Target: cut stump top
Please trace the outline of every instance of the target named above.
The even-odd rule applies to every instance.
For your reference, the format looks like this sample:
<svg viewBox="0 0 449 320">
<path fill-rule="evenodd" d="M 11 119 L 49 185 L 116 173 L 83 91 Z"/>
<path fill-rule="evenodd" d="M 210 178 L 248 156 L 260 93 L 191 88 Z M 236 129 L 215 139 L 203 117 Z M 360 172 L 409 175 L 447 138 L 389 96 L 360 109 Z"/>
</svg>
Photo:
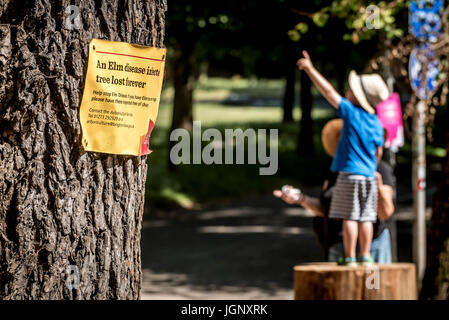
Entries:
<svg viewBox="0 0 449 320">
<path fill-rule="evenodd" d="M 323 263 L 311 263 L 294 266 L 294 281 L 295 299 L 302 300 L 378 300 L 415 300 L 417 296 L 416 269 L 414 263 L 375 264 L 371 267 L 359 266 L 355 267 L 339 266 L 335 263 L 325 262 Z"/>
</svg>

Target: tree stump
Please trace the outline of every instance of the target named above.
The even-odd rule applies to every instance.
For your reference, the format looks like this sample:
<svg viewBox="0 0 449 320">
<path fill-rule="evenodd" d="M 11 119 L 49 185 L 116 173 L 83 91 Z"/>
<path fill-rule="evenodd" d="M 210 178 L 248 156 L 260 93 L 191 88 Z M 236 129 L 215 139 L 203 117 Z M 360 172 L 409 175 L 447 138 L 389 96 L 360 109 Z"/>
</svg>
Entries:
<svg viewBox="0 0 449 320">
<path fill-rule="evenodd" d="M 334 263 L 314 263 L 294 266 L 294 288 L 295 300 L 413 300 L 417 299 L 417 286 L 415 265 L 411 263 L 376 264 L 371 267 L 362 267 L 364 266 L 353 267 L 339 266 Z"/>
</svg>

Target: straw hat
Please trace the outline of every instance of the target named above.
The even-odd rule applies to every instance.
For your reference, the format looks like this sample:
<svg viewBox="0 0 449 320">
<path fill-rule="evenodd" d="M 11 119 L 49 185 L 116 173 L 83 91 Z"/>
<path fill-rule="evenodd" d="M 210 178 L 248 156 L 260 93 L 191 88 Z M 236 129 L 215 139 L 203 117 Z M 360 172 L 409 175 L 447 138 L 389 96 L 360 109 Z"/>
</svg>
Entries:
<svg viewBox="0 0 449 320">
<path fill-rule="evenodd" d="M 359 102 L 362 108 L 369 113 L 375 114 L 376 106 L 381 102 L 389 97 L 389 92 L 388 88 L 386 84 L 379 74 L 370 74 L 358 75 L 353 69 L 349 75 L 349 85 L 352 91 Z"/>
<path fill-rule="evenodd" d="M 322 130 L 321 137 L 322 143 L 325 150 L 327 154 L 334 158 L 336 152 L 340 137 L 341 132 L 343 127 L 343 119 L 334 119 L 326 123 Z"/>
</svg>

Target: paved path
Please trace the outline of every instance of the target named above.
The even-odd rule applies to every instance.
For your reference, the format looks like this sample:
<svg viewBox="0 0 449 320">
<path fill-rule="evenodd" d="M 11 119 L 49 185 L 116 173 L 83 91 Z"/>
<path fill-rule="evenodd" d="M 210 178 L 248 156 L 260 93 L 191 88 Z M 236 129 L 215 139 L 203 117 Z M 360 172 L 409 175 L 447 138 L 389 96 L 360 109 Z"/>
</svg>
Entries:
<svg viewBox="0 0 449 320">
<path fill-rule="evenodd" d="M 198 212 L 186 212 L 178 214 L 176 219 L 168 220 L 152 220 L 144 222 L 142 237 L 142 260 L 144 276 L 142 299 L 291 299 L 293 294 L 292 287 L 292 267 L 297 264 L 306 262 L 323 261 L 323 252 L 316 239 L 312 229 L 312 215 L 300 207 L 291 207 L 272 197 L 258 198 Z M 402 208 L 398 213 L 401 223 L 399 239 L 406 252 L 401 255 L 407 259 L 411 246 L 410 208 Z"/>
</svg>

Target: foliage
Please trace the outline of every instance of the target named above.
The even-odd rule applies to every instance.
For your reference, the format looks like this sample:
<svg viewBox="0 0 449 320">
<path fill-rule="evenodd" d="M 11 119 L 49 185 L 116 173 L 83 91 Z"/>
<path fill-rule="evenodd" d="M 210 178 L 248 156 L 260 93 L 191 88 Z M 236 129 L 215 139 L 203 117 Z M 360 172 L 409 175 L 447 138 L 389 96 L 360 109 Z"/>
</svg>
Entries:
<svg viewBox="0 0 449 320">
<path fill-rule="evenodd" d="M 410 0 L 382 1 L 342 0 L 333 0 L 330 5 L 324 7 L 318 11 L 313 13 L 307 13 L 296 11 L 300 14 L 308 16 L 317 26 L 322 27 L 326 26 L 330 18 L 335 18 L 344 19 L 348 32 L 343 35 L 343 40 L 349 40 L 356 44 L 363 40 L 371 39 L 374 36 L 379 36 L 379 30 L 383 37 L 390 39 L 399 38 L 403 36 L 407 27 L 404 24 L 404 17 L 407 13 Z M 288 33 L 291 39 L 295 41 L 299 41 L 302 35 L 308 31 L 307 23 L 301 22 L 294 27 L 295 28 Z"/>
<path fill-rule="evenodd" d="M 344 20 L 347 31 L 343 36 L 343 40 L 349 40 L 356 44 L 363 40 L 373 39 L 379 43 L 382 49 L 377 56 L 367 64 L 370 70 L 378 72 L 384 65 L 397 72 L 394 75 L 396 80 L 400 79 L 408 85 L 408 66 L 410 53 L 418 43 L 411 35 L 405 36 L 409 25 L 408 19 L 410 0 L 380 1 L 348 0 L 333 0 L 328 5 L 315 12 L 309 13 L 295 10 L 299 15 L 308 17 L 317 26 L 326 28 L 332 18 Z M 428 104 L 426 121 L 428 126 L 427 131 L 428 139 L 432 140 L 432 128 L 437 108 L 445 105 L 449 87 L 447 79 L 449 74 L 449 27 L 448 23 L 449 11 L 449 5 L 442 14 L 443 33 L 441 38 L 429 47 L 434 51 L 441 61 L 437 89 L 434 96 Z M 409 120 L 413 114 L 417 99 L 413 91 L 412 97 L 405 108 L 405 119 Z M 297 42 L 308 29 L 302 26 L 289 31 L 289 37 Z M 409 133 L 408 122 L 405 122 L 406 128 Z M 373 15 L 378 15 L 377 21 Z M 387 43 L 388 39 L 393 41 Z M 423 66 L 424 70 L 428 66 Z"/>
<path fill-rule="evenodd" d="M 245 77 L 254 74 L 259 61 L 263 60 L 264 63 L 281 65 L 283 55 L 279 48 L 284 40 L 279 34 L 285 34 L 289 26 L 282 20 L 273 24 L 274 17 L 283 15 L 286 10 L 282 0 L 259 1 L 251 0 L 242 2 L 237 0 L 229 0 L 216 5 L 211 5 L 210 1 L 202 0 L 192 0 L 188 1 L 174 0 L 168 2 L 167 24 L 167 45 L 169 49 L 169 57 L 173 56 L 175 50 L 193 50 L 192 55 L 197 68 L 201 62 L 224 61 L 229 57 L 241 64 Z"/>
</svg>

